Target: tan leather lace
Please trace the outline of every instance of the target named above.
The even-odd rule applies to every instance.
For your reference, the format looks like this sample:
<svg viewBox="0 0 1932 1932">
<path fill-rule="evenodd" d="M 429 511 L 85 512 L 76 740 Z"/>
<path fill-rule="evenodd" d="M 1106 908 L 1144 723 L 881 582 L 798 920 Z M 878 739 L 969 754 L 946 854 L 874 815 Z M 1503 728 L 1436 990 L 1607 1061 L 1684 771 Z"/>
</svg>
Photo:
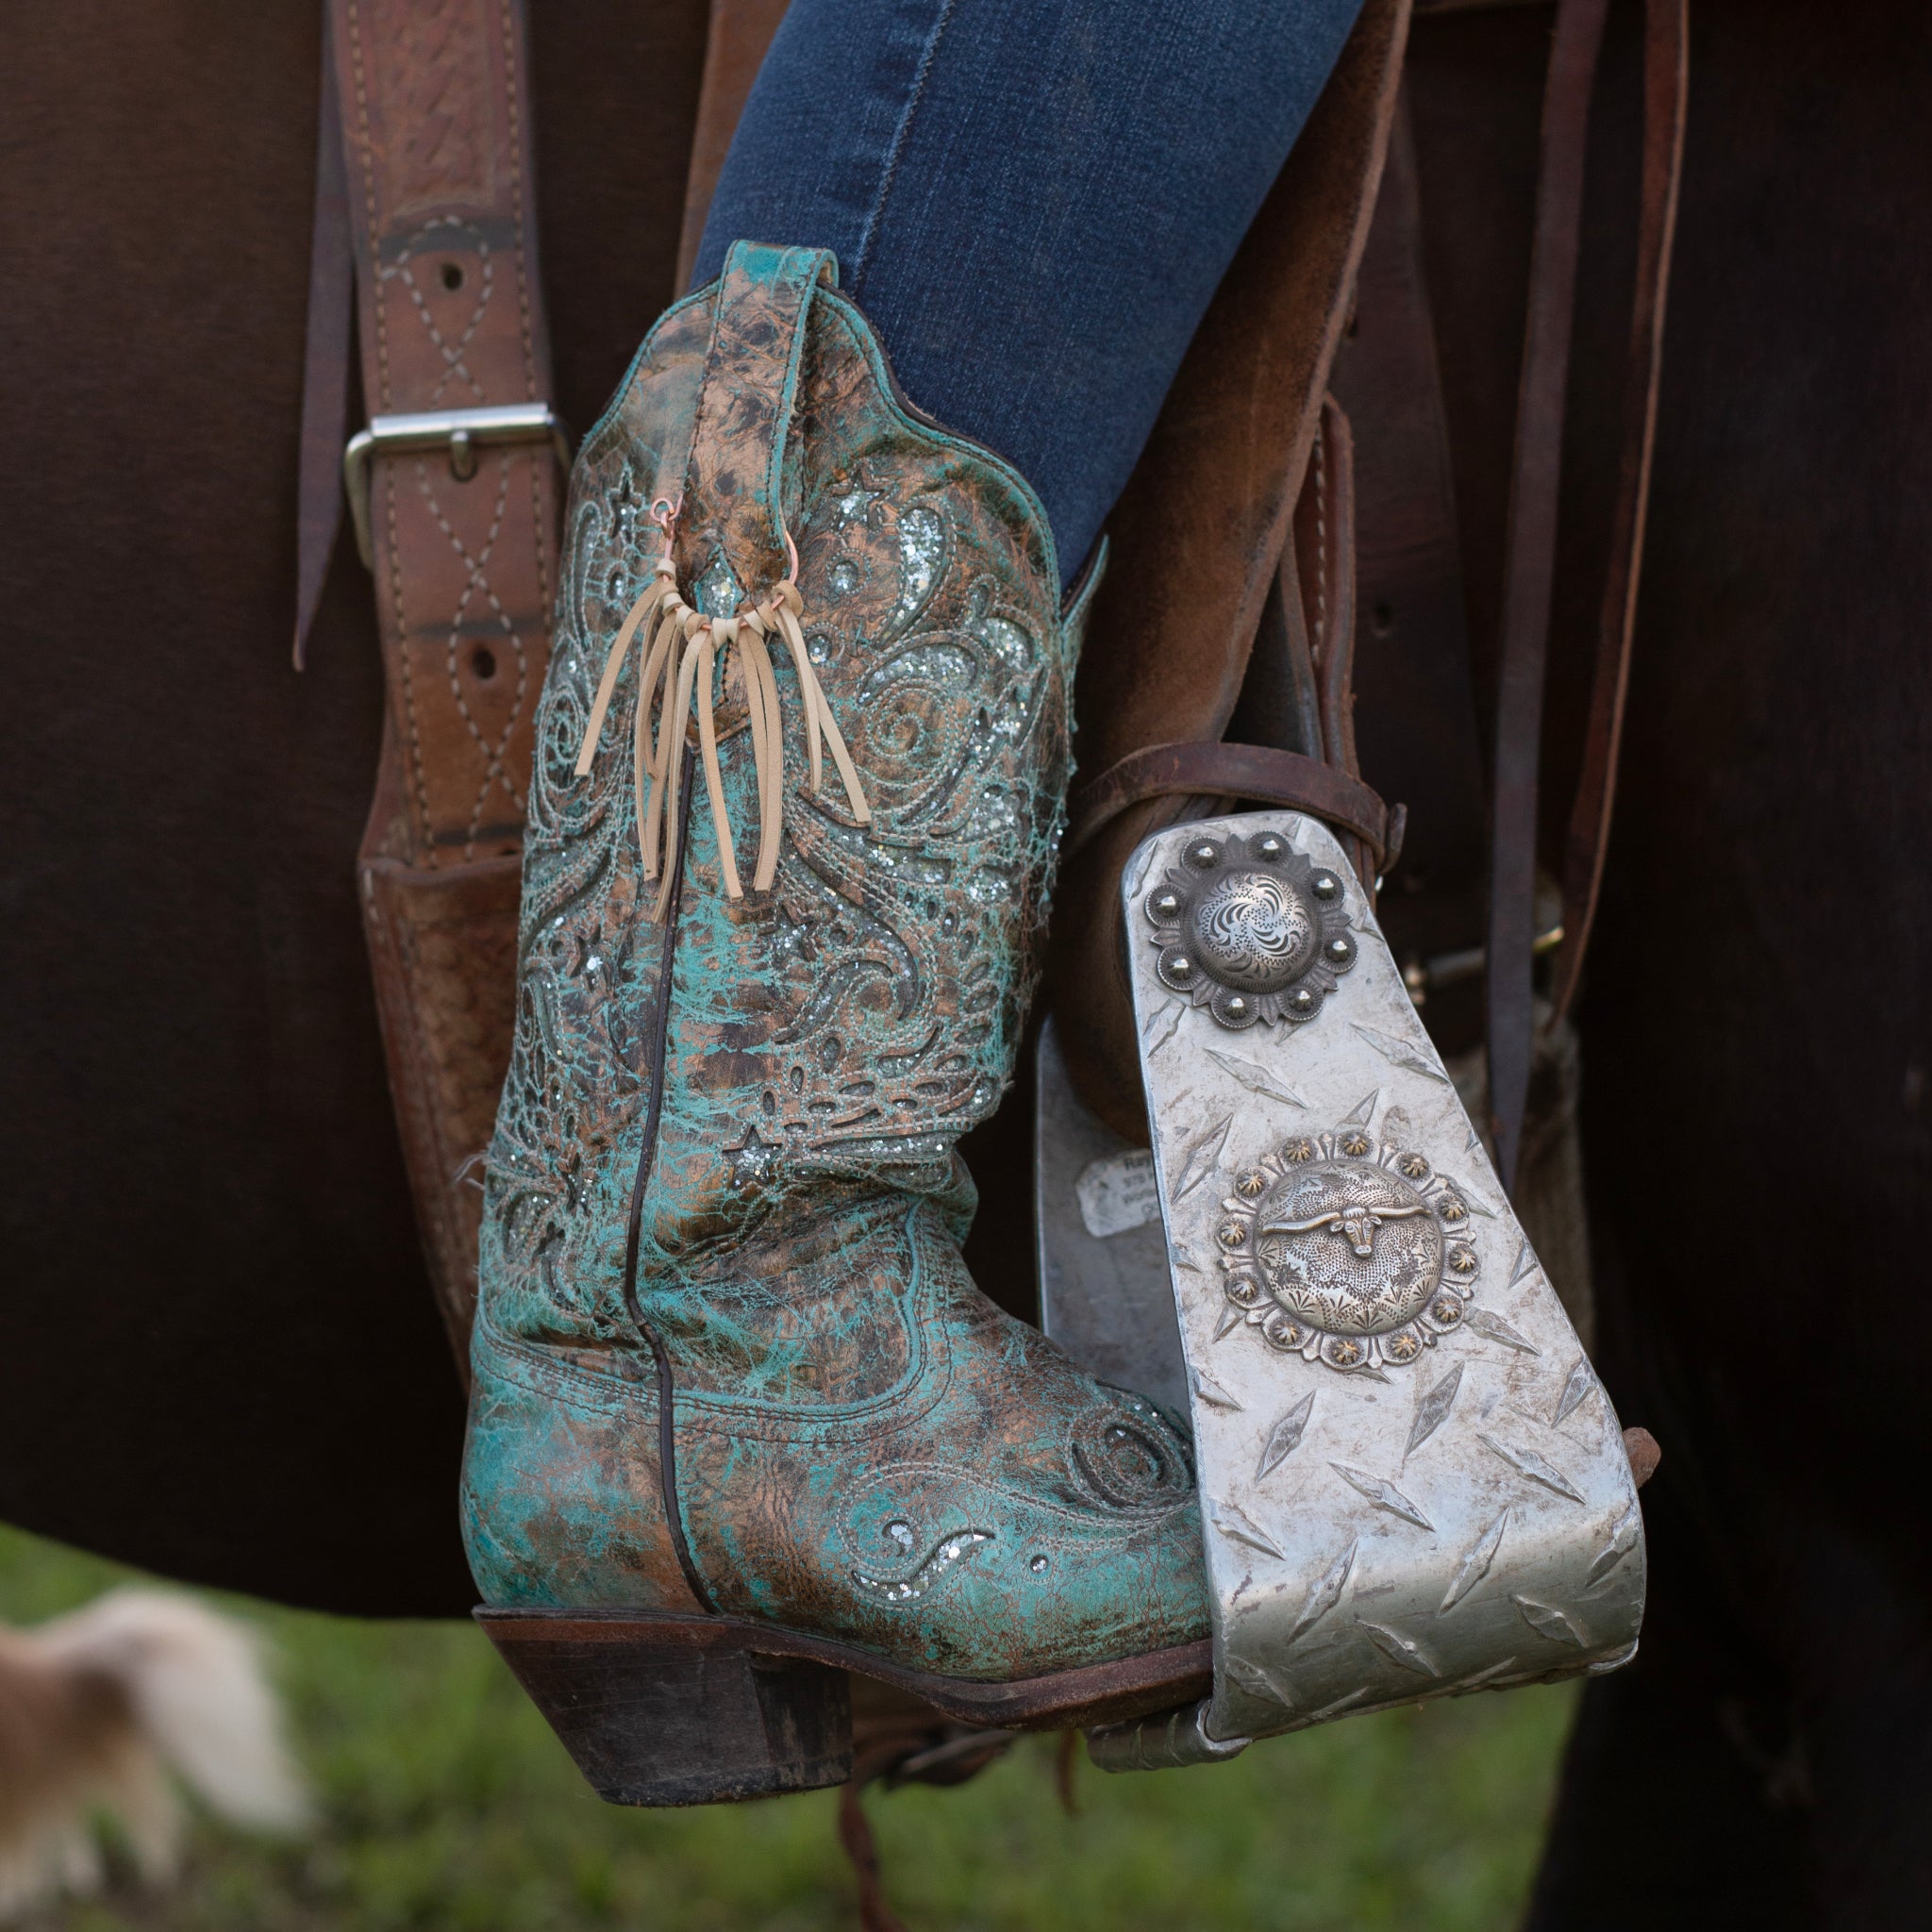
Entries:
<svg viewBox="0 0 1932 1932">
<path fill-rule="evenodd" d="M 708 617 L 689 607 L 677 590 L 671 543 L 678 505 L 659 498 L 650 512 L 666 535 L 652 582 L 627 612 L 607 659 L 575 768 L 579 778 L 590 774 L 618 677 L 630 645 L 651 634 L 640 672 L 633 754 L 633 783 L 643 877 L 663 879 L 650 919 L 662 924 L 670 911 L 670 846 L 677 818 L 682 747 L 693 708 L 726 898 L 743 898 L 717 750 L 714 689 L 726 652 L 734 652 L 746 697 L 758 800 L 759 836 L 752 890 L 768 891 L 775 875 L 782 832 L 784 774 L 783 726 L 777 689 L 767 640 L 780 639 L 790 650 L 800 692 L 811 792 L 820 793 L 824 748 L 828 744 L 857 822 L 868 824 L 872 817 L 858 774 L 808 658 L 801 624 L 803 600 L 796 583 L 797 553 L 787 534 L 790 572 L 760 603 L 746 602 L 730 617 Z"/>
</svg>

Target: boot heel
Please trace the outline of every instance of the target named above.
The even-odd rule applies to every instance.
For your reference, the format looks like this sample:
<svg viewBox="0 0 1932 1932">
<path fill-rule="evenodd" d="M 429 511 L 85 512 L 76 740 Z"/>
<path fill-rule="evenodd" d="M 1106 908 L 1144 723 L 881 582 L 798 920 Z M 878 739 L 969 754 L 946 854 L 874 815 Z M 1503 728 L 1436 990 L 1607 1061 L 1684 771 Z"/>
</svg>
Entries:
<svg viewBox="0 0 1932 1932">
<path fill-rule="evenodd" d="M 845 1672 L 800 1659 L 764 1655 L 741 1647 L 741 1636 L 715 1644 L 690 1641 L 691 1622 L 678 1620 L 675 1640 L 641 1617 L 591 1617 L 479 1608 L 475 1617 L 593 1789 L 608 1802 L 646 1807 L 673 1807 L 741 1800 L 837 1785 L 848 1779 L 852 1765 L 851 1699 Z"/>
</svg>

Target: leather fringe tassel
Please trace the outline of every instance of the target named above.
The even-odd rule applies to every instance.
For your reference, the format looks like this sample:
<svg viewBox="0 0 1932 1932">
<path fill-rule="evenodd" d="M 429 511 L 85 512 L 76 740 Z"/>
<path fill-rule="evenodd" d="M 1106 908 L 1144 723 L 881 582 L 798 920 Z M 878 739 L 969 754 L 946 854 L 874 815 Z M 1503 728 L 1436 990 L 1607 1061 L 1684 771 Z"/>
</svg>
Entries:
<svg viewBox="0 0 1932 1932">
<path fill-rule="evenodd" d="M 659 498 L 650 514 L 664 531 L 665 544 L 651 583 L 627 612 L 608 653 L 574 770 L 579 778 L 590 774 L 621 670 L 634 644 L 641 650 L 633 751 L 633 785 L 642 876 L 662 881 L 650 919 L 661 924 L 670 911 L 670 827 L 677 824 L 680 751 L 694 717 L 726 897 L 733 902 L 743 898 L 717 747 L 714 694 L 726 652 L 734 652 L 746 695 L 758 803 L 759 836 L 752 890 L 768 891 L 774 880 L 782 834 L 784 780 L 783 723 L 770 644 L 777 641 L 789 650 L 799 690 L 811 793 L 822 790 L 824 748 L 829 749 L 857 823 L 869 824 L 872 815 L 856 768 L 808 658 L 802 625 L 796 546 L 785 536 L 791 570 L 763 601 L 744 603 L 733 617 L 708 617 L 690 607 L 677 590 L 671 542 L 679 505 Z"/>
</svg>

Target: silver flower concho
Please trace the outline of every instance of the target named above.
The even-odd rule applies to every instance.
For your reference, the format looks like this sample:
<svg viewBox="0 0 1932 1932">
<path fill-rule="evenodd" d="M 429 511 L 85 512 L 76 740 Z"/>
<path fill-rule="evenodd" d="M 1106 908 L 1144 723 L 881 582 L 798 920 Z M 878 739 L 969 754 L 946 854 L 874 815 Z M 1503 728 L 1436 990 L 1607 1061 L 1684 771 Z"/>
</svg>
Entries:
<svg viewBox="0 0 1932 1932">
<path fill-rule="evenodd" d="M 1474 1291 L 1480 1258 L 1468 1237 L 1468 1203 L 1422 1154 L 1376 1141 L 1365 1128 L 1350 1124 L 1318 1136 L 1295 1136 L 1237 1177 L 1216 1234 L 1224 1272 L 1229 1320 L 1257 1325 L 1270 1346 L 1346 1371 L 1405 1366 L 1464 1322 L 1466 1301 Z"/>
<path fill-rule="evenodd" d="M 1297 852 L 1276 832 L 1261 832 L 1246 839 L 1204 837 L 1187 846 L 1181 866 L 1171 868 L 1144 903 L 1160 953 L 1157 969 L 1163 983 L 1228 1029 L 1244 1029 L 1258 1021 L 1302 1024 L 1313 1019 L 1357 955 L 1340 877 Z"/>
</svg>

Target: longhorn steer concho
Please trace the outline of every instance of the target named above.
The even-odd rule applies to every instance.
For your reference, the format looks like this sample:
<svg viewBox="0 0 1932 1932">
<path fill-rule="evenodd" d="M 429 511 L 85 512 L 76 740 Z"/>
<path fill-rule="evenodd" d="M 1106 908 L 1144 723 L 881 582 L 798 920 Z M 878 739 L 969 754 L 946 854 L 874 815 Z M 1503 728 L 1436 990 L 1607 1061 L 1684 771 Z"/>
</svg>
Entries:
<svg viewBox="0 0 1932 1932">
<path fill-rule="evenodd" d="M 1644 1598 L 1643 1526 L 1617 1417 L 1500 1187 L 1339 843 L 1320 823 L 1296 813 L 1268 812 L 1188 824 L 1145 841 L 1124 872 L 1132 984 L 1159 1205 L 1192 1413 L 1215 1638 L 1215 1690 L 1196 1710 L 1091 1733 L 1095 1761 L 1122 1770 L 1225 1757 L 1244 1740 L 1422 1698 L 1610 1670 L 1634 1654 Z"/>
</svg>

